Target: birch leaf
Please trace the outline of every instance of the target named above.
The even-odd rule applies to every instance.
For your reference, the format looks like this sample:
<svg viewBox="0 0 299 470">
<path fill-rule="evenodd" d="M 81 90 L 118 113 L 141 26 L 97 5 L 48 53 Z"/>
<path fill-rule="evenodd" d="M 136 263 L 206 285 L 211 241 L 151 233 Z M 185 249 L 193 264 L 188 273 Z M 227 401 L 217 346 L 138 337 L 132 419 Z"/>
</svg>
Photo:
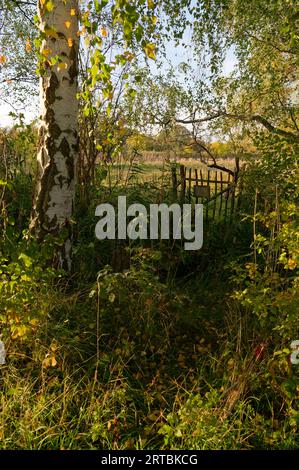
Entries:
<svg viewBox="0 0 299 470">
<path fill-rule="evenodd" d="M 153 43 L 149 43 L 144 46 L 144 50 L 147 56 L 152 59 L 155 60 L 156 58 L 156 52 L 155 54 L 156 47 Z"/>
</svg>

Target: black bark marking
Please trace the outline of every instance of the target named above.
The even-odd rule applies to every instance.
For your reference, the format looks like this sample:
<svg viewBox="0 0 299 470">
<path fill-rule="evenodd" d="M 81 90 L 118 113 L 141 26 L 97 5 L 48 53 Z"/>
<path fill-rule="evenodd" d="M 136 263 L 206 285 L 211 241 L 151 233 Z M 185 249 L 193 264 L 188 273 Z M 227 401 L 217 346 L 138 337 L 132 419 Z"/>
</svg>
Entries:
<svg viewBox="0 0 299 470">
<path fill-rule="evenodd" d="M 62 174 L 60 174 L 57 179 L 56 182 L 57 180 L 60 186 L 60 188 L 62 188 L 64 184 L 65 180 L 65 179 Z"/>
<path fill-rule="evenodd" d="M 64 136 L 59 146 L 59 150 L 62 154 L 66 158 L 70 156 L 70 147 L 68 142 Z"/>
<path fill-rule="evenodd" d="M 46 103 L 50 105 L 54 103 L 56 98 L 55 94 L 57 89 L 59 88 L 59 82 L 55 73 L 53 72 L 52 71 L 50 77 L 49 81 L 49 85 L 45 90 Z"/>
<path fill-rule="evenodd" d="M 77 79 L 78 74 L 77 59 L 78 53 L 77 49 L 77 45 L 73 44 L 71 48 L 69 56 L 70 60 L 70 61 L 69 73 L 70 81 L 71 86 Z"/>
<path fill-rule="evenodd" d="M 64 137 L 63 137 L 58 150 L 61 152 L 65 159 L 66 166 L 67 168 L 69 184 L 73 180 L 74 176 L 74 159 L 71 153 L 71 149 L 69 144 L 66 138 Z"/>
<path fill-rule="evenodd" d="M 49 126 L 48 127 L 49 133 L 53 139 L 57 140 L 59 137 L 61 133 L 61 130 L 57 123 L 56 123 L 54 120 L 54 119 L 49 122 Z"/>
<path fill-rule="evenodd" d="M 53 161 L 45 168 L 43 168 L 43 173 L 40 180 L 40 189 L 35 201 L 35 218 L 39 220 L 39 226 L 41 230 L 38 230 L 38 239 L 42 240 L 45 234 L 53 231 L 53 228 L 56 228 L 57 222 L 57 218 L 55 221 L 55 217 L 50 221 L 47 216 L 46 213 L 49 207 L 49 194 L 55 184 L 55 178 L 58 174 L 58 171 L 54 161 Z M 42 152 L 44 151 L 42 148 Z"/>
</svg>

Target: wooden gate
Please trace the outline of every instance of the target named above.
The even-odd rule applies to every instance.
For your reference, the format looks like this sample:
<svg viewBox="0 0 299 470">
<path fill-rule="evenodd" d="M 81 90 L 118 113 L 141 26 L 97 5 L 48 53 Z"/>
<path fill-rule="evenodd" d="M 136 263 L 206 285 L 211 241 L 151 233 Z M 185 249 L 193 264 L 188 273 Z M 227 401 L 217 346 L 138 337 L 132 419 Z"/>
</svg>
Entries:
<svg viewBox="0 0 299 470">
<path fill-rule="evenodd" d="M 180 165 L 178 177 L 177 168 L 173 168 L 172 177 L 173 189 L 176 199 L 179 199 L 181 203 L 187 202 L 192 203 L 200 203 L 204 205 L 205 216 L 206 220 L 227 220 L 233 218 L 240 209 L 240 191 L 232 174 L 227 172 L 210 170 L 205 171 L 201 169 L 192 168 L 188 168 L 183 165 Z"/>
</svg>

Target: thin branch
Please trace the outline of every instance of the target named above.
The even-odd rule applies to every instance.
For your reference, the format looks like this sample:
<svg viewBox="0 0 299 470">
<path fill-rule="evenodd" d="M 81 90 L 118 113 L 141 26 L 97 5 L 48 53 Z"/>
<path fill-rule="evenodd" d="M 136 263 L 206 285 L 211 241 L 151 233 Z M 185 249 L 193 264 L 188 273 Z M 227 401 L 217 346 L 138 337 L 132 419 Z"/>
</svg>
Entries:
<svg viewBox="0 0 299 470">
<path fill-rule="evenodd" d="M 216 158 L 211 152 L 203 143 L 198 141 L 196 136 L 193 132 L 193 137 L 196 145 L 197 145 L 208 154 L 208 156 L 212 159 L 213 163 L 208 165 L 206 165 L 210 168 L 218 169 L 218 170 L 226 172 L 230 174 L 235 178 L 235 174 L 232 170 L 221 165 L 217 164 Z"/>
<path fill-rule="evenodd" d="M 294 142 L 299 142 L 299 136 L 292 132 L 281 129 L 271 124 L 268 120 L 263 117 L 259 115 L 248 116 L 244 115 L 237 115 L 220 111 L 219 112 L 202 118 L 195 119 L 189 120 L 191 119 L 176 119 L 177 123 L 187 124 L 191 124 L 207 122 L 215 119 L 221 117 L 233 119 L 250 122 L 257 122 L 265 127 L 270 132 L 280 135 Z"/>
<path fill-rule="evenodd" d="M 31 19 L 23 9 L 21 5 L 27 5 L 25 2 L 21 2 L 17 0 L 12 0 L 13 2 L 21 12 L 24 16 L 30 23 L 31 24 L 35 27 L 36 27 L 36 25 L 32 19 Z M 31 3 L 28 3 L 29 6 L 29 4 L 32 5 Z"/>
<path fill-rule="evenodd" d="M 249 37 L 261 43 L 266 44 L 272 47 L 276 50 L 281 53 L 290 54 L 296 54 L 296 51 L 291 49 L 282 49 L 278 46 L 276 45 L 272 42 L 266 39 L 263 39 L 259 38 L 253 34 L 248 32 L 244 33 Z"/>
<path fill-rule="evenodd" d="M 176 119 L 174 120 L 178 123 L 187 124 L 191 124 L 207 122 L 213 120 L 217 118 L 225 115 L 225 113 L 221 111 L 218 112 L 209 116 L 206 116 L 202 118 L 198 118 Z"/>
</svg>

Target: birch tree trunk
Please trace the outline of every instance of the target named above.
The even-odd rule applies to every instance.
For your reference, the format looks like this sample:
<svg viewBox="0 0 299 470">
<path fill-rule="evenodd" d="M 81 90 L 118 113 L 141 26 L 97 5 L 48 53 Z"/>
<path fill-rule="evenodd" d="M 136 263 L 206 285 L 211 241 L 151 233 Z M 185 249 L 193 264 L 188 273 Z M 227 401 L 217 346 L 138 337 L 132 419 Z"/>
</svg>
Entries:
<svg viewBox="0 0 299 470">
<path fill-rule="evenodd" d="M 77 124 L 78 104 L 76 95 L 78 87 L 77 81 L 78 69 L 78 0 L 38 0 L 38 12 L 40 29 L 42 41 L 40 51 L 42 58 L 40 64 L 41 75 L 40 82 L 40 119 L 38 161 L 38 179 L 31 223 L 31 228 L 36 237 L 41 240 L 48 234 L 60 234 L 65 232 L 63 247 L 58 255 L 58 265 L 70 271 L 71 266 L 71 251 L 72 239 L 71 221 L 75 191 L 75 181 L 78 140 Z"/>
</svg>

